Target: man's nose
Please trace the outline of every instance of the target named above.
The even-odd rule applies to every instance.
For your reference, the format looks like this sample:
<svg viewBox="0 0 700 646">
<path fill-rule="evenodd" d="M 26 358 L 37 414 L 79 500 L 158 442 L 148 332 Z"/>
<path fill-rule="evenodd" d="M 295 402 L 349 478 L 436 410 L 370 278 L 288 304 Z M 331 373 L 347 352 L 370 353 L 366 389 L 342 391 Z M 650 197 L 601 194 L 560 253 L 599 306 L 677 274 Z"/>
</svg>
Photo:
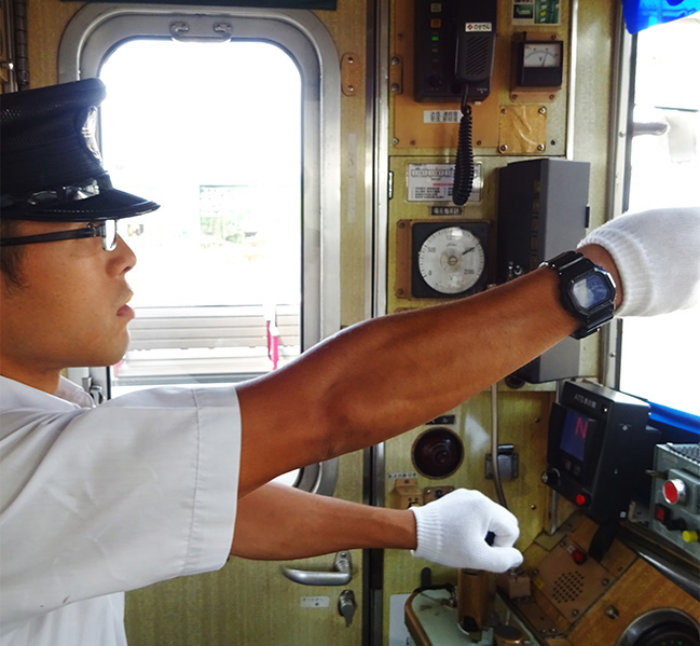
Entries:
<svg viewBox="0 0 700 646">
<path fill-rule="evenodd" d="M 118 260 L 121 268 L 119 273 L 125 273 L 131 270 L 137 262 L 137 257 L 131 248 L 121 236 L 122 235 L 117 235 L 117 245 L 112 254 L 116 254 L 115 261 Z"/>
</svg>

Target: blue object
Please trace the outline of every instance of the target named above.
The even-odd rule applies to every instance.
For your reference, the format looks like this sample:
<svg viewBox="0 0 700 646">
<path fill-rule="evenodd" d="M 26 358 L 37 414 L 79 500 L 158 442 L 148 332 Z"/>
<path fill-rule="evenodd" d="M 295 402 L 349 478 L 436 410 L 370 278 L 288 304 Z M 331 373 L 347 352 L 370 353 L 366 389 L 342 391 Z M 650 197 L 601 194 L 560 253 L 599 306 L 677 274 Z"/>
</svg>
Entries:
<svg viewBox="0 0 700 646">
<path fill-rule="evenodd" d="M 633 34 L 654 25 L 672 21 L 692 14 L 700 10 L 700 0 L 622 0 L 623 10 L 626 25 L 629 32 Z"/>
<path fill-rule="evenodd" d="M 684 433 L 688 434 L 686 438 L 670 440 L 668 441 L 683 442 L 700 442 L 700 416 L 695 415 L 655 403 L 650 402 L 650 423 L 654 426 L 660 426 L 666 428 L 677 429 L 679 433 Z"/>
</svg>

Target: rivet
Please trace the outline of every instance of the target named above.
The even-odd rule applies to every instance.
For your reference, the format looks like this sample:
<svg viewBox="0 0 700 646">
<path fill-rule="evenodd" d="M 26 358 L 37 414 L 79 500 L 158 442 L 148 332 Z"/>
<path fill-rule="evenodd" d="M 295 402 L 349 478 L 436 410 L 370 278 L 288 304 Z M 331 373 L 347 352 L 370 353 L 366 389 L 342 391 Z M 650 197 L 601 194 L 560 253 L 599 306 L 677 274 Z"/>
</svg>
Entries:
<svg viewBox="0 0 700 646">
<path fill-rule="evenodd" d="M 616 619 L 619 615 L 619 611 L 618 610 L 615 606 L 611 605 L 610 605 L 604 611 L 605 615 L 612 619 Z"/>
</svg>

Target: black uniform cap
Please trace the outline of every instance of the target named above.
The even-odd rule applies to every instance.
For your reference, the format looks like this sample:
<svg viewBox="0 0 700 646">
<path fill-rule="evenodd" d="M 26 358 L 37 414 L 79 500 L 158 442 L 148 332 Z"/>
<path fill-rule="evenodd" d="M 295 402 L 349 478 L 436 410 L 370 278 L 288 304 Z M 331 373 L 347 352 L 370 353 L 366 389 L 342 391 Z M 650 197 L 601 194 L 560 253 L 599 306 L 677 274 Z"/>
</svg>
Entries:
<svg viewBox="0 0 700 646">
<path fill-rule="evenodd" d="M 91 78 L 75 82 L 0 95 L 0 218 L 69 222 L 117 219 L 139 215 L 157 209 L 159 204 L 113 188 L 108 174 L 103 167 L 95 136 L 97 107 L 105 96 L 105 86 L 99 79 Z"/>
</svg>

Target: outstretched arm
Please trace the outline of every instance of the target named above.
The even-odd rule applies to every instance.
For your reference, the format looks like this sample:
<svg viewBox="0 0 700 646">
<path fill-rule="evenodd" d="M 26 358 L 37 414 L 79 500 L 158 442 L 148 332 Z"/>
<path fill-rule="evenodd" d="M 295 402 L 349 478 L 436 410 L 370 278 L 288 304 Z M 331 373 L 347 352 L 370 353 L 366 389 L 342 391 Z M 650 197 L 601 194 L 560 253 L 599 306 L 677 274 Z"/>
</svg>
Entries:
<svg viewBox="0 0 700 646">
<path fill-rule="evenodd" d="M 278 483 L 268 483 L 239 500 L 235 530 L 231 554 L 247 558 L 261 560 L 294 559 L 354 548 L 388 548 L 411 549 L 414 555 L 452 567 L 468 567 L 503 572 L 522 563 L 522 555 L 512 546 L 518 535 L 517 518 L 479 492 L 459 489 L 425 506 L 402 510 L 372 507 L 325 496 L 311 494 Z M 490 531 L 494 536 L 492 546 L 485 540 Z"/>
<path fill-rule="evenodd" d="M 578 322 L 560 306 L 556 273 L 544 268 L 481 294 L 439 306 L 375 319 L 353 326 L 313 348 L 293 363 L 258 380 L 245 384 L 238 389 L 242 418 L 242 447 L 239 489 L 242 496 L 288 470 L 371 445 L 410 429 L 456 406 L 544 352 L 575 329 Z M 586 247 L 584 252 L 615 275 L 615 263 L 601 247 Z"/>
<path fill-rule="evenodd" d="M 389 548 L 412 549 L 416 547 L 416 531 L 414 517 L 410 511 L 372 507 L 346 501 L 336 498 L 308 493 L 295 488 L 272 482 L 259 488 L 239 500 L 234 538 L 231 551 L 232 555 L 259 560 L 276 560 L 300 558 L 355 548 Z"/>
</svg>

